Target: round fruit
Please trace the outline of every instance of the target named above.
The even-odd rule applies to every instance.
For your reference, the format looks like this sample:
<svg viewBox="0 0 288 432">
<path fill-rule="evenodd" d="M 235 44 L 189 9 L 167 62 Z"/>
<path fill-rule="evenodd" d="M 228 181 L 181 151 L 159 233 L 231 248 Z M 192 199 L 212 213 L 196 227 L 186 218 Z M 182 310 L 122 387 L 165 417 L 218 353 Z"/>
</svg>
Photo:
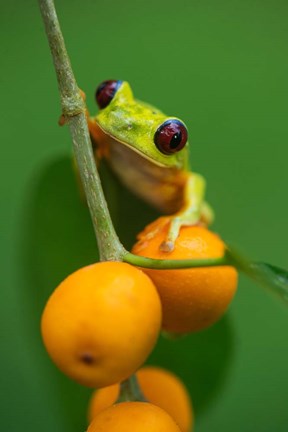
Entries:
<svg viewBox="0 0 288 432">
<path fill-rule="evenodd" d="M 165 270 L 143 269 L 156 285 L 161 299 L 163 314 L 163 329 L 171 333 L 180 334 L 201 330 L 215 323 L 223 314 L 232 300 L 237 288 L 237 272 L 233 266 L 217 266 L 215 267 L 205 267 L 171 270 Z M 160 245 L 165 241 L 169 227 L 169 218 L 160 218 L 146 228 L 139 236 L 139 240 L 134 246 L 132 250 L 134 254 L 157 259 L 185 259 L 218 258 L 223 256 L 225 249 L 225 244 L 218 236 L 202 226 L 187 226 L 180 229 L 179 237 L 176 239 L 174 251 L 168 253 L 160 251 Z"/>
<path fill-rule="evenodd" d="M 182 432 L 191 432 L 193 421 L 193 415 L 192 406 L 189 395 L 184 385 L 177 376 L 166 370 L 161 368 L 148 366 L 137 371 L 136 375 L 142 392 L 147 401 L 165 410 L 175 421 L 179 426 Z M 103 388 L 94 392 L 91 399 L 89 410 L 89 422 L 103 410 L 114 404 L 118 400 L 120 385 L 116 384 L 111 386 Z"/>
<path fill-rule="evenodd" d="M 149 432 L 181 432 L 179 428 L 172 418 L 163 410 L 156 406 L 146 402 L 124 402 L 112 406 L 99 413 L 94 419 L 88 428 L 87 432 Z"/>
<path fill-rule="evenodd" d="M 47 350 L 52 359 L 63 372 L 81 384 L 93 387 L 103 387 L 123 380 L 135 372 L 143 363 L 155 345 L 161 324 L 161 305 L 157 291 L 150 279 L 140 270 L 128 264 L 120 262 L 102 262 L 82 268 L 66 278 L 51 295 L 43 312 L 41 326 L 43 340 Z"/>
</svg>

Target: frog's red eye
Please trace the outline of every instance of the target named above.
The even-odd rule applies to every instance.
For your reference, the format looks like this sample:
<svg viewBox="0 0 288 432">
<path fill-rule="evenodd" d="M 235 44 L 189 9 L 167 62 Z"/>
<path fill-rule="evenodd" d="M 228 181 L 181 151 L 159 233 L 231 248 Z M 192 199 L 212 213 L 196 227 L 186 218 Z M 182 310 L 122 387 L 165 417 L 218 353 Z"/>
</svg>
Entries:
<svg viewBox="0 0 288 432">
<path fill-rule="evenodd" d="M 187 141 L 188 137 L 188 133 L 186 128 L 184 124 L 178 120 L 168 120 L 163 123 L 157 130 L 154 136 L 154 142 L 157 147 L 162 154 L 170 155 L 181 150 L 185 145 Z"/>
<path fill-rule="evenodd" d="M 100 109 L 102 109 L 109 105 L 115 94 L 122 82 L 121 80 L 108 80 L 101 83 L 96 90 L 95 97 L 97 103 Z"/>
</svg>

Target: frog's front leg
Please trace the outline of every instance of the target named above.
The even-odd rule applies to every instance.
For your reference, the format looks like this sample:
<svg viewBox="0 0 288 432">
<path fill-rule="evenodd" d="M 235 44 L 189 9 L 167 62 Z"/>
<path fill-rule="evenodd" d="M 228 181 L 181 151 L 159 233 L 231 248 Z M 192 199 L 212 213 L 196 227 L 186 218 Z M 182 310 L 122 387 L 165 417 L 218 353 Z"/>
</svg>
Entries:
<svg viewBox="0 0 288 432">
<path fill-rule="evenodd" d="M 161 251 L 170 252 L 174 249 L 174 245 L 179 233 L 181 227 L 195 225 L 200 223 L 211 224 L 214 218 L 214 213 L 208 203 L 204 201 L 205 189 L 205 180 L 201 175 L 194 173 L 188 173 L 186 184 L 184 188 L 184 204 L 180 210 L 175 215 L 171 216 L 171 221 L 167 237 L 160 247 Z"/>
</svg>

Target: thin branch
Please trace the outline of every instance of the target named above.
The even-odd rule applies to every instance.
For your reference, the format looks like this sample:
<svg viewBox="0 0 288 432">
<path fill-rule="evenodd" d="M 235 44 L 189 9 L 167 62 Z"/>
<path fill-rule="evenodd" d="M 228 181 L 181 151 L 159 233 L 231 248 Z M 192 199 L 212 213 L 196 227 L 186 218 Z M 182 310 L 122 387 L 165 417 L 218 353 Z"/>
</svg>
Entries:
<svg viewBox="0 0 288 432">
<path fill-rule="evenodd" d="M 112 223 L 103 192 L 94 159 L 85 113 L 85 105 L 82 99 L 72 70 L 57 16 L 53 0 L 39 0 L 40 8 L 56 72 L 61 99 L 62 111 L 65 118 L 69 126 L 72 137 L 75 157 L 85 192 L 94 228 L 98 243 L 101 260 L 121 260 L 122 256 L 125 251 L 117 236 Z"/>
</svg>

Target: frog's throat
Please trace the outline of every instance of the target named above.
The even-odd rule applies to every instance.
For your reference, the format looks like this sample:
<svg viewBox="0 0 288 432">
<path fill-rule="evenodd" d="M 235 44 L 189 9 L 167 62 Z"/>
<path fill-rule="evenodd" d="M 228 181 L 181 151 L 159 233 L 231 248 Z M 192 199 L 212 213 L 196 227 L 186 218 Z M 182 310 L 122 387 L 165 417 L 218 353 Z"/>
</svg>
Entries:
<svg viewBox="0 0 288 432">
<path fill-rule="evenodd" d="M 117 137 L 116 137 L 110 133 L 101 126 L 100 126 L 98 122 L 97 121 L 97 125 L 103 132 L 105 134 L 115 141 L 124 146 L 128 148 L 132 151 L 138 154 L 142 157 L 147 160 L 153 164 L 162 168 L 171 168 L 171 166 L 169 165 L 165 165 L 165 164 L 158 161 L 157 161 L 151 157 L 139 150 L 130 144 L 126 142 L 123 141 Z"/>
</svg>

